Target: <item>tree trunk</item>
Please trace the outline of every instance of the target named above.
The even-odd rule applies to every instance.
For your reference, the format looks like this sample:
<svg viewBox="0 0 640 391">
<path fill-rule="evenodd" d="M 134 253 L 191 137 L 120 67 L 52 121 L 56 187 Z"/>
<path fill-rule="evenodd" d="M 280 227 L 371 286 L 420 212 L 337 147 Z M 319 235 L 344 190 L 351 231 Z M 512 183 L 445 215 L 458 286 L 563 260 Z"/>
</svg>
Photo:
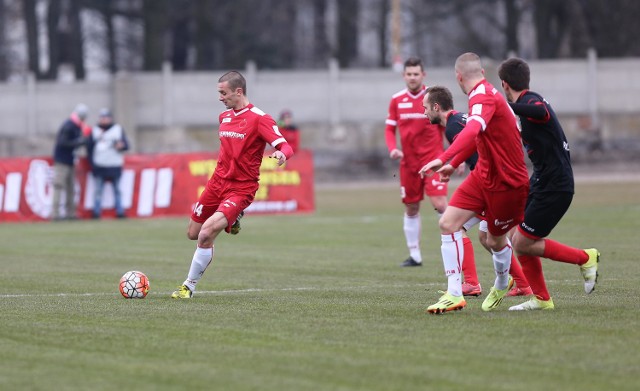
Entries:
<svg viewBox="0 0 640 391">
<path fill-rule="evenodd" d="M 100 3 L 100 11 L 103 17 L 106 29 L 106 43 L 108 55 L 108 62 L 109 72 L 113 74 L 117 73 L 118 69 L 118 61 L 116 48 L 115 43 L 115 33 L 113 21 L 114 12 L 113 11 L 113 6 L 111 2 L 104 1 Z"/>
<path fill-rule="evenodd" d="M 167 20 L 167 8 L 168 4 L 166 0 L 144 0 L 142 13 L 143 17 L 144 31 L 144 50 L 143 69 L 148 71 L 151 70 L 160 70 L 165 59 L 165 43 Z"/>
<path fill-rule="evenodd" d="M 73 66 L 76 80 L 84 80 L 86 77 L 86 72 L 84 64 L 83 33 L 80 17 L 80 7 L 79 0 L 70 0 L 69 17 L 70 24 L 71 52 L 71 59 Z"/>
<path fill-rule="evenodd" d="M 338 2 L 338 29 L 337 56 L 339 64 L 343 68 L 348 68 L 353 59 L 357 57 L 358 29 L 358 19 L 359 11 L 358 0 L 342 0 Z"/>
<path fill-rule="evenodd" d="M 9 72 L 7 58 L 7 45 L 5 33 L 5 24 L 6 20 L 5 9 L 4 1 L 0 1 L 0 81 L 4 81 L 7 79 Z"/>
<path fill-rule="evenodd" d="M 196 70 L 208 70 L 215 68 L 215 52 L 214 48 L 215 38 L 215 33 L 212 6 L 208 0 L 196 0 L 194 7 L 195 33 L 194 45 L 196 53 L 195 66 Z"/>
<path fill-rule="evenodd" d="M 58 69 L 61 59 L 61 37 L 58 25 L 60 21 L 61 12 L 60 1 L 50 1 L 48 6 L 47 15 L 47 34 L 49 50 L 48 56 L 49 62 L 49 66 L 44 78 L 51 80 L 57 79 L 58 73 Z"/>
<path fill-rule="evenodd" d="M 319 65 L 326 59 L 329 52 L 329 46 L 327 38 L 326 21 L 325 23 L 326 9 L 327 5 L 326 0 L 313 0 L 313 7 L 314 11 L 313 20 L 314 54 L 313 63 Z M 323 63 L 322 65 L 327 65 Z"/>
<path fill-rule="evenodd" d="M 506 27 L 505 31 L 506 37 L 506 54 L 508 55 L 511 53 L 519 54 L 518 30 L 517 28 L 519 24 L 520 17 L 520 13 L 517 6 L 513 0 L 505 0 L 506 14 Z"/>
<path fill-rule="evenodd" d="M 173 0 L 170 5 L 171 7 L 171 32 L 172 44 L 171 61 L 174 70 L 187 70 L 188 51 L 191 41 L 191 35 L 189 30 L 190 24 L 190 18 L 191 14 L 190 9 L 190 2 L 183 0 Z"/>
<path fill-rule="evenodd" d="M 25 20 L 27 36 L 28 69 L 39 79 L 42 77 L 39 67 L 39 56 L 38 33 L 38 23 L 35 8 L 36 4 L 36 0 L 24 0 L 23 5 L 23 9 Z"/>
<path fill-rule="evenodd" d="M 379 60 L 379 65 L 382 69 L 388 67 L 387 54 L 387 37 L 388 27 L 387 20 L 388 14 L 390 10 L 389 1 L 391 0 L 380 0 L 379 7 L 379 17 L 378 38 Z"/>
</svg>

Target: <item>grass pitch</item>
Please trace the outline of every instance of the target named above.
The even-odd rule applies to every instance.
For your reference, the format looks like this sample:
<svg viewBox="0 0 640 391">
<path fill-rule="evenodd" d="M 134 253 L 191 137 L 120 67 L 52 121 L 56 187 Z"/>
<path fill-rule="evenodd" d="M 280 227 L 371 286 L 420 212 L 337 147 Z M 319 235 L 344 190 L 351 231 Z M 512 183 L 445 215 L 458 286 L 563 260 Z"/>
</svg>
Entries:
<svg viewBox="0 0 640 391">
<path fill-rule="evenodd" d="M 601 252 L 600 281 L 593 295 L 584 295 L 580 272 L 575 266 L 545 261 L 543 266 L 557 310 L 549 312 L 508 313 L 507 308 L 524 300 L 510 297 L 495 312 L 483 313 L 479 307 L 494 280 L 490 256 L 481 249 L 472 230 L 480 279 L 485 292 L 479 299 L 470 298 L 464 311 L 439 316 L 427 315 L 423 310 L 439 298 L 438 290 L 446 288 L 435 216 L 423 203 L 423 267 L 407 269 L 397 266 L 407 256 L 402 229 L 402 208 L 395 185 L 383 184 L 352 188 L 318 188 L 316 213 L 307 216 L 245 216 L 239 236 L 222 235 L 216 243 L 216 256 L 192 301 L 174 301 L 168 296 L 185 278 L 195 244 L 185 238 L 187 218 L 0 225 L 0 389 L 43 390 L 174 390 L 604 390 L 636 390 L 640 344 L 638 289 L 639 264 L 637 230 L 640 219 L 640 183 L 579 184 L 571 209 L 551 237 L 576 247 L 597 247 Z M 145 300 L 124 300 L 116 290 L 120 275 L 129 270 L 142 270 L 151 280 L 151 292 Z"/>
</svg>

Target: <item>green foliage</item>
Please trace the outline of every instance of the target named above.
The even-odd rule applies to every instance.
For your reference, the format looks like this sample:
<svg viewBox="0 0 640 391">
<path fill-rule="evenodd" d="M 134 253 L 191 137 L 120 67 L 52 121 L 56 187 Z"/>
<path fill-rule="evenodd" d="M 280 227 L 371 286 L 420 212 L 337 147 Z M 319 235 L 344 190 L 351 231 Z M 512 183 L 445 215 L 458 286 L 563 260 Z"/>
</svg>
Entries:
<svg viewBox="0 0 640 391">
<path fill-rule="evenodd" d="M 422 206 L 424 268 L 404 269 L 397 266 L 407 256 L 402 231 L 402 210 L 396 185 L 317 189 L 317 213 L 297 216 L 245 216 L 239 236 L 222 235 L 216 243 L 216 256 L 191 301 L 174 301 L 168 295 L 185 279 L 194 246 L 185 236 L 187 217 L 178 219 L 81 221 L 55 224 L 0 224 L 0 389 L 58 390 L 169 389 L 220 390 L 560 390 L 629 390 L 637 388 L 637 353 L 640 348 L 637 245 L 635 229 L 640 218 L 639 183 L 579 185 L 573 206 L 551 237 L 578 247 L 598 247 L 602 254 L 600 282 L 592 295 L 584 295 L 580 272 L 575 266 L 544 261 L 545 274 L 557 309 L 551 312 L 511 313 L 506 308 L 523 300 L 511 297 L 495 312 L 483 313 L 479 307 L 484 296 L 469 299 L 464 311 L 437 316 L 423 314 L 425 308 L 439 298 L 438 290 L 446 287 L 440 255 L 436 216 Z M 136 269 L 148 274 L 152 290 L 145 300 L 125 300 L 117 292 L 117 282 L 124 272 Z M 476 245 L 478 272 L 486 294 L 493 281 L 490 256 Z"/>
</svg>

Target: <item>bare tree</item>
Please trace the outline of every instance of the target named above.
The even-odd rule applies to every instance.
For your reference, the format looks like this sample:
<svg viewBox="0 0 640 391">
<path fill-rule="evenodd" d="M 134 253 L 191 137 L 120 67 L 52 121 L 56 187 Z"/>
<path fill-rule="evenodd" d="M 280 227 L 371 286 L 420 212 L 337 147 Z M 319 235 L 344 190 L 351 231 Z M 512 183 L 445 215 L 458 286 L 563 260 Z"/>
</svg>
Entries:
<svg viewBox="0 0 640 391">
<path fill-rule="evenodd" d="M 44 76 L 44 78 L 53 80 L 57 78 L 58 74 L 58 69 L 62 55 L 61 50 L 61 32 L 59 32 L 61 12 L 61 2 L 57 1 L 52 1 L 48 4 L 47 17 L 47 33 L 49 51 L 48 52 L 49 67 Z"/>
<path fill-rule="evenodd" d="M 28 68 L 38 79 L 42 77 L 39 66 L 40 54 L 38 42 L 38 36 L 39 32 L 38 23 L 36 12 L 36 0 L 24 0 L 23 5 L 23 10 L 25 21 L 27 37 Z"/>
<path fill-rule="evenodd" d="M 325 65 L 328 57 L 330 49 L 327 35 L 326 16 L 327 3 L 326 0 L 313 0 L 313 30 L 315 54 L 314 57 L 314 63 Z"/>
<path fill-rule="evenodd" d="M 170 19 L 171 31 L 171 62 L 174 70 L 186 70 L 188 66 L 188 58 L 189 48 L 191 44 L 192 37 L 191 30 L 192 21 L 191 2 L 188 0 L 173 0 L 170 5 L 171 15 Z"/>
<path fill-rule="evenodd" d="M 168 0 L 143 0 L 142 11 L 144 30 L 144 47 L 143 70 L 160 70 L 166 57 L 165 45 L 167 36 L 169 3 Z"/>
<path fill-rule="evenodd" d="M 342 0 L 337 3 L 338 12 L 337 35 L 337 57 L 340 67 L 347 68 L 357 56 L 358 28 L 357 24 L 359 13 L 359 4 L 358 0 Z"/>
<path fill-rule="evenodd" d="M 4 1 L 0 1 L 0 80 L 5 81 L 7 78 L 9 73 L 7 57 L 7 51 L 8 53 L 6 38 L 5 34 L 6 16 L 6 9 Z"/>
<path fill-rule="evenodd" d="M 378 65 L 382 68 L 386 67 L 389 65 L 387 57 L 387 40 L 388 26 L 387 19 L 390 9 L 389 0 L 380 0 L 378 4 L 378 39 L 379 63 Z"/>
<path fill-rule="evenodd" d="M 195 68 L 199 70 L 212 69 L 216 67 L 216 50 L 217 42 L 216 25 L 214 21 L 215 10 L 218 6 L 218 1 L 200 0 L 196 0 L 193 8 L 195 28 L 194 38 L 195 54 Z"/>
</svg>

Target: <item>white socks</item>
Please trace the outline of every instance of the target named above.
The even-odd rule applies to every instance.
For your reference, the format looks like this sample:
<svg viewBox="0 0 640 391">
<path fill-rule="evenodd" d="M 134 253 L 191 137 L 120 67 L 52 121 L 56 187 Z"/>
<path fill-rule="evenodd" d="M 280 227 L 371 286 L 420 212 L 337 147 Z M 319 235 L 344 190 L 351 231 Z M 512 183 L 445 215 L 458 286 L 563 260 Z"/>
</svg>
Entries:
<svg viewBox="0 0 640 391">
<path fill-rule="evenodd" d="M 194 254 L 189 271 L 188 276 L 184 283 L 193 293 L 195 291 L 195 287 L 197 283 L 201 278 L 204 272 L 207 268 L 211 262 L 214 254 L 214 250 L 213 247 L 209 248 L 205 248 L 197 247 Z"/>
<path fill-rule="evenodd" d="M 494 285 L 496 289 L 504 289 L 508 286 L 510 266 L 511 266 L 512 250 L 510 243 L 508 243 L 503 249 L 497 252 L 492 251 L 493 257 L 492 255 L 496 277 Z"/>
<path fill-rule="evenodd" d="M 410 254 L 414 261 L 421 263 L 422 261 L 420 246 L 421 222 L 420 215 L 419 213 L 414 216 L 408 216 L 405 212 L 404 217 L 403 225 L 406 241 Z"/>
<path fill-rule="evenodd" d="M 441 235 L 441 242 L 442 240 L 441 250 L 445 273 L 448 279 L 448 287 L 447 292 L 454 296 L 462 296 L 461 277 L 462 264 L 464 256 L 464 247 L 462 237 L 462 232 L 459 231 L 452 234 Z"/>
</svg>

